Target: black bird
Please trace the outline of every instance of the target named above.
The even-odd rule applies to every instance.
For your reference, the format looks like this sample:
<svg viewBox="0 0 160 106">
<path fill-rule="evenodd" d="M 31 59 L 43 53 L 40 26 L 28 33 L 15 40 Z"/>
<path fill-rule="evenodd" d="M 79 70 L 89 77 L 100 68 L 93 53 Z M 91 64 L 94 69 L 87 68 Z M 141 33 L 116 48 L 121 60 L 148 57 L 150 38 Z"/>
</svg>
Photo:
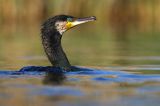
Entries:
<svg viewBox="0 0 160 106">
<path fill-rule="evenodd" d="M 42 43 L 45 51 L 48 57 L 48 58 L 53 66 L 62 68 L 64 70 L 72 70 L 71 67 L 71 65 L 67 58 L 67 57 L 61 45 L 61 39 L 64 32 L 71 28 L 80 24 L 85 23 L 87 22 L 96 20 L 96 17 L 92 16 L 93 17 L 77 18 L 72 16 L 64 15 L 57 15 L 57 16 L 50 18 L 47 20 L 46 20 L 42 26 L 41 33 Z"/>
</svg>

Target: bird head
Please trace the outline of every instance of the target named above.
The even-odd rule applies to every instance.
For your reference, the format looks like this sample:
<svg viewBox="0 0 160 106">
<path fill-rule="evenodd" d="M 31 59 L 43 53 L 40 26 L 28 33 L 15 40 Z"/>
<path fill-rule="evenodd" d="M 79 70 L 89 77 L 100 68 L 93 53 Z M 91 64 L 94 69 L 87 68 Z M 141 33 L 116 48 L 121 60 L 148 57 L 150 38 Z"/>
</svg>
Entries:
<svg viewBox="0 0 160 106">
<path fill-rule="evenodd" d="M 51 28 L 55 27 L 53 28 L 56 29 L 59 33 L 60 34 L 62 35 L 63 33 L 72 28 L 78 25 L 92 21 L 95 21 L 96 19 L 97 18 L 93 16 L 89 17 L 81 18 L 77 18 L 72 16 L 64 15 L 60 15 L 56 16 L 48 20 L 53 27 Z"/>
<path fill-rule="evenodd" d="M 62 34 L 66 31 L 74 27 L 75 26 L 80 25 L 80 24 L 96 20 L 96 19 L 93 15 L 92 17 L 78 18 L 72 16 L 64 15 L 59 15 L 55 16 L 46 20 L 42 26 L 41 31 L 42 42 L 46 53 L 50 61 L 53 65 L 54 66 L 60 67 L 66 70 L 67 69 L 71 69 L 71 66 L 62 48 L 61 43 Z"/>
</svg>

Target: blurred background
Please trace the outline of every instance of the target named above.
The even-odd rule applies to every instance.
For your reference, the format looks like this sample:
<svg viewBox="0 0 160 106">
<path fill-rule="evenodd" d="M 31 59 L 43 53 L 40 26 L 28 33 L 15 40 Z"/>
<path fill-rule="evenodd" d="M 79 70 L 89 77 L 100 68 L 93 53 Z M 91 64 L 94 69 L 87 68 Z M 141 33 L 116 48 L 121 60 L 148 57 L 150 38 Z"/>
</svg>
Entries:
<svg viewBox="0 0 160 106">
<path fill-rule="evenodd" d="M 41 24 L 48 18 L 57 15 L 62 14 L 71 15 L 76 17 L 97 16 L 97 21 L 79 26 L 66 32 L 63 37 L 63 46 L 70 61 L 72 65 L 85 66 L 96 66 L 100 67 L 115 66 L 145 65 L 160 65 L 160 49 L 159 45 L 160 37 L 160 14 L 159 16 L 160 8 L 160 0 L 99 0 L 101 1 L 93 0 L 0 0 L 0 69 L 18 69 L 24 66 L 31 65 L 50 65 L 43 50 L 41 42 L 40 33 Z"/>
</svg>

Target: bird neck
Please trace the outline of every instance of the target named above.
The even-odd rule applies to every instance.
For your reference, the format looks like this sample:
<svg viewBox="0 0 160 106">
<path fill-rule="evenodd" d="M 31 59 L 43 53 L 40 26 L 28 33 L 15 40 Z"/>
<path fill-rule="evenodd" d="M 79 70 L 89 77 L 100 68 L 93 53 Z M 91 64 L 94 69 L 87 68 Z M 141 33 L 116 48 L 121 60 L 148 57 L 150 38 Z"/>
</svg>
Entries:
<svg viewBox="0 0 160 106">
<path fill-rule="evenodd" d="M 58 32 L 54 32 L 46 33 L 44 34 L 42 31 L 42 42 L 46 53 L 48 57 L 48 58 L 53 66 L 59 67 L 63 69 L 64 70 L 70 70 L 71 65 L 70 64 L 64 51 L 63 50 L 62 46 L 61 45 L 61 40 L 62 34 L 61 36 Z"/>
</svg>

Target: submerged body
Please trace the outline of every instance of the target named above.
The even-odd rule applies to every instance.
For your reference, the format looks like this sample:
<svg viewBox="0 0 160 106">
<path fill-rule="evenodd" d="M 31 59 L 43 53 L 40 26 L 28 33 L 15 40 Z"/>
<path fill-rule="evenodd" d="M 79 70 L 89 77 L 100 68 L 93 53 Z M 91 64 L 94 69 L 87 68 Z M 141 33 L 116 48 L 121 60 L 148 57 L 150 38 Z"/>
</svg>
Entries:
<svg viewBox="0 0 160 106">
<path fill-rule="evenodd" d="M 61 45 L 61 39 L 64 32 L 71 28 L 80 24 L 85 23 L 87 22 L 96 20 L 96 18 L 95 17 L 77 18 L 76 18 L 72 16 L 62 15 L 58 15 L 45 21 L 42 27 L 41 31 L 42 35 L 41 34 L 42 39 L 42 43 L 45 51 L 48 57 L 48 58 L 53 66 L 61 68 L 64 70 L 72 70 L 71 65 Z"/>
</svg>

